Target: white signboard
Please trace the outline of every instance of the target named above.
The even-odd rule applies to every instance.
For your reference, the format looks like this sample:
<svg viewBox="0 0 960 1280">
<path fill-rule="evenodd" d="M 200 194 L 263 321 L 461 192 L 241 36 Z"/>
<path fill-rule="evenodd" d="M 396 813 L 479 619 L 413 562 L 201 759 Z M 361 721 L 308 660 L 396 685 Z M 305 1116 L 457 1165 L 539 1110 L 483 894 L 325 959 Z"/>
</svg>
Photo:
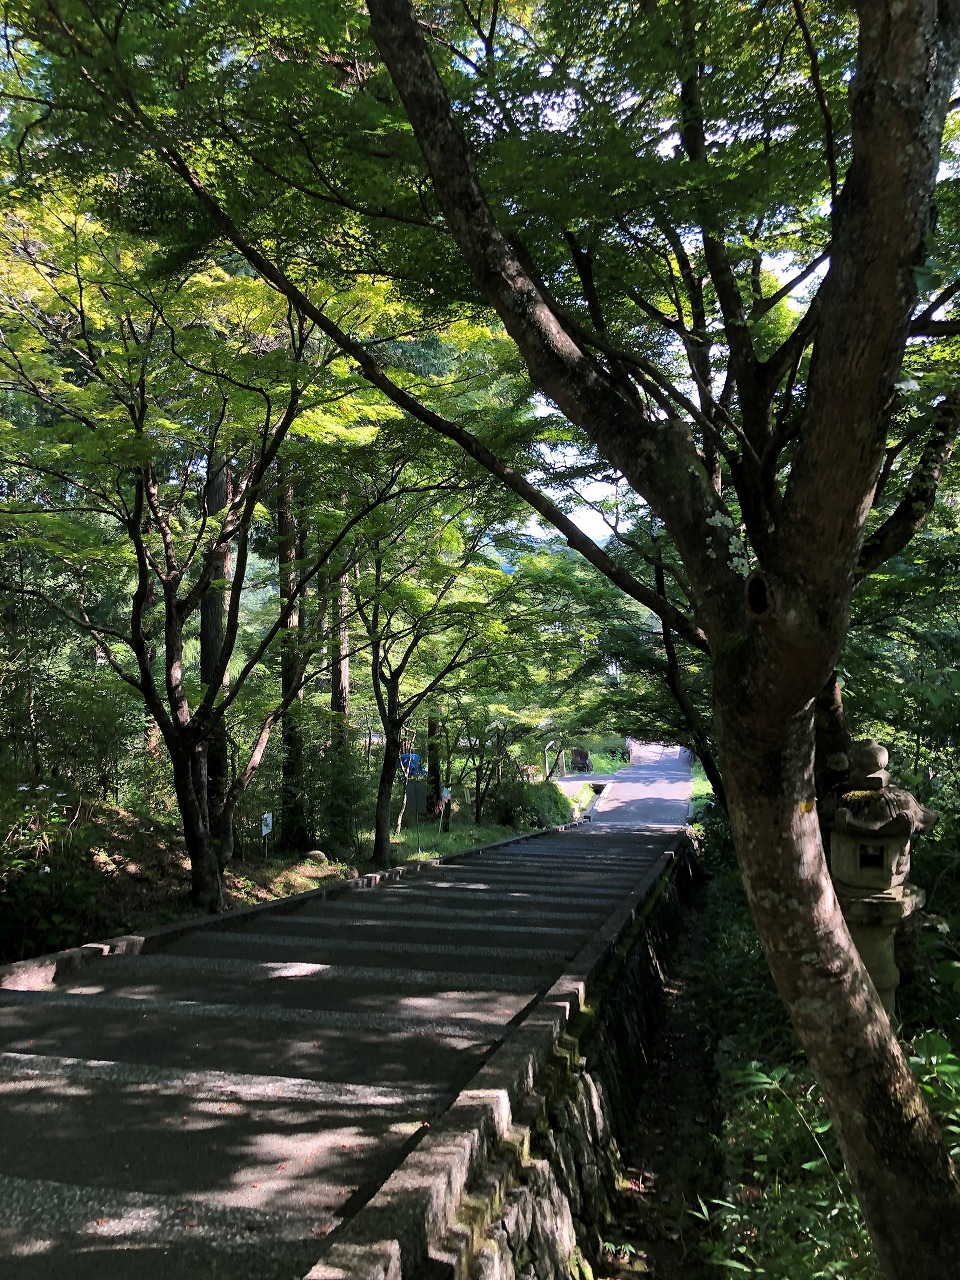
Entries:
<svg viewBox="0 0 960 1280">
<path fill-rule="evenodd" d="M 264 837 L 268 836 L 272 832 L 273 820 L 273 816 L 272 812 L 263 814 L 262 819 L 261 832 Z"/>
</svg>

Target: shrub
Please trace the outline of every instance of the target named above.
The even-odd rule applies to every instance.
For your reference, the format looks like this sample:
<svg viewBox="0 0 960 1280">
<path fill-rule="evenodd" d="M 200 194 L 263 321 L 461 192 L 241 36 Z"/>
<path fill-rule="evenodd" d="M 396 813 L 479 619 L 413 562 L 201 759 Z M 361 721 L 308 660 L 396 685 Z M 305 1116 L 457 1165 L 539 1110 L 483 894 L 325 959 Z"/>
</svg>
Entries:
<svg viewBox="0 0 960 1280">
<path fill-rule="evenodd" d="M 530 783 L 517 780 L 503 783 L 487 798 L 486 816 L 489 821 L 502 825 L 516 827 L 542 828 L 562 825 L 573 820 L 573 811 L 570 802 L 553 782 Z"/>
<path fill-rule="evenodd" d="M 0 804 L 0 822 L 3 834 L 0 846 L 0 962 L 7 962 L 76 944 L 81 939 L 77 924 L 87 915 L 95 899 L 98 880 L 82 850 L 86 848 L 84 827 L 74 829 L 64 809 L 43 796 L 5 797 Z"/>
</svg>

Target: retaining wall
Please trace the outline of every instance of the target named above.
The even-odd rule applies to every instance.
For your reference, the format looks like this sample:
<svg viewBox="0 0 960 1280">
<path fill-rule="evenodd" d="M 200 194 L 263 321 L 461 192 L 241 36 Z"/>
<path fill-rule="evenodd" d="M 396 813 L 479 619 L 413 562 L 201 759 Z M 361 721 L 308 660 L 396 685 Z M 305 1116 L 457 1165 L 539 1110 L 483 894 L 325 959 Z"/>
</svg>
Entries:
<svg viewBox="0 0 960 1280">
<path fill-rule="evenodd" d="M 608 1223 L 619 1170 L 618 1142 L 633 1116 L 640 1078 L 663 994 L 664 965 L 694 871 L 693 847 L 686 836 L 657 864 L 634 897 L 577 958 L 573 966 L 493 1054 L 442 1119 L 364 1207 L 332 1236 L 305 1280 L 579 1280 L 589 1277 Z"/>
</svg>

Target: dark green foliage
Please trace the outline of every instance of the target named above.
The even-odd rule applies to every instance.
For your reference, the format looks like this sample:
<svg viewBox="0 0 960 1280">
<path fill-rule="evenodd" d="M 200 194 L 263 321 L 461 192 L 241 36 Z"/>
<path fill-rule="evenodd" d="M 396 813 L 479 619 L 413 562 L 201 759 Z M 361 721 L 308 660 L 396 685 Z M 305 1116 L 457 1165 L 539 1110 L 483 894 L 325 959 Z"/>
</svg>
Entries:
<svg viewBox="0 0 960 1280">
<path fill-rule="evenodd" d="M 315 824 L 323 851 L 333 856 L 361 860 L 364 853 L 362 831 L 371 797 L 371 778 L 367 771 L 363 755 L 353 741 L 346 742 L 336 738 L 319 752 L 314 780 L 313 812 Z"/>
<path fill-rule="evenodd" d="M 34 793 L 15 791 L 0 799 L 0 830 L 5 834 L 0 849 L 0 964 L 87 941 L 79 932 L 93 905 L 98 878 L 90 866 L 89 833 L 82 822 L 79 804 L 72 814 L 43 788 Z"/>
</svg>

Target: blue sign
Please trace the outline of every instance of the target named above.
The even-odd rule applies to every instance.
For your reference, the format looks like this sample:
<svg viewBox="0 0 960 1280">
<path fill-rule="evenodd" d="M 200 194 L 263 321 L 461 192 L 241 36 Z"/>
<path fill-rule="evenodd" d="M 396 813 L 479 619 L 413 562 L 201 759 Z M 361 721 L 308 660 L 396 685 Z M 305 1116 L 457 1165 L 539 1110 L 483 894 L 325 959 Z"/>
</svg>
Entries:
<svg viewBox="0 0 960 1280">
<path fill-rule="evenodd" d="M 403 753 L 399 759 L 399 771 L 403 776 L 411 778 L 418 778 L 425 777 L 425 770 L 418 753 Z"/>
</svg>

